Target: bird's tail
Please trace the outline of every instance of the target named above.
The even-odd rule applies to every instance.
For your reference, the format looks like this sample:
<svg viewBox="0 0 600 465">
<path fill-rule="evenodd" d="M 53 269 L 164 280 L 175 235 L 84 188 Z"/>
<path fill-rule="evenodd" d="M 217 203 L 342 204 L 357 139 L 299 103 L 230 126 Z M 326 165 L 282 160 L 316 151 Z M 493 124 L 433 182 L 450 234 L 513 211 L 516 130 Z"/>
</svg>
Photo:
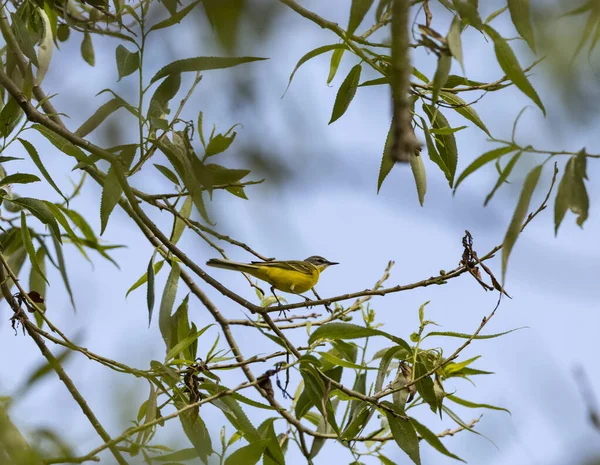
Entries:
<svg viewBox="0 0 600 465">
<path fill-rule="evenodd" d="M 208 266 L 230 270 L 241 271 L 253 270 L 257 268 L 256 265 L 247 264 L 243 263 L 236 262 L 224 259 L 211 259 L 206 262 Z"/>
</svg>

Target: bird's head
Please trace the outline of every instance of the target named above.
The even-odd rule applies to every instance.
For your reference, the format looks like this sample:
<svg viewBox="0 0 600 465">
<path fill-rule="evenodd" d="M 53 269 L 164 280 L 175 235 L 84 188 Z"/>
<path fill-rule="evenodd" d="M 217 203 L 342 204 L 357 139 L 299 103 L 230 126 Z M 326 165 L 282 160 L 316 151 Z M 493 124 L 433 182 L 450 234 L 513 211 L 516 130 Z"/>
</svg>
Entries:
<svg viewBox="0 0 600 465">
<path fill-rule="evenodd" d="M 339 263 L 335 262 L 331 262 L 321 256 L 311 256 L 304 260 L 306 262 L 310 263 L 315 266 L 321 271 L 332 265 L 336 265 Z"/>
</svg>

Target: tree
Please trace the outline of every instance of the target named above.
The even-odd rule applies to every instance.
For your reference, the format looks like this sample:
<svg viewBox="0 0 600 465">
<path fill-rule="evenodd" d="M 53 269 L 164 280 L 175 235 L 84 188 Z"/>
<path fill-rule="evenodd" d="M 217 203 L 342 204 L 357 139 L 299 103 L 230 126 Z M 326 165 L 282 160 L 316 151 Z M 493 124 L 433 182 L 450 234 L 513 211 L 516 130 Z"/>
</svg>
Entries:
<svg viewBox="0 0 600 465">
<path fill-rule="evenodd" d="M 3 206 L 0 264 L 1 292 L 13 313 L 11 323 L 35 343 L 45 361 L 31 377 L 30 385 L 53 370 L 100 437 L 98 445 L 76 458 L 55 433 L 46 447 L 34 447 L 9 419 L 10 398 L 0 410 L 0 455 L 7 463 L 82 463 L 109 452 L 109 462 L 127 463 L 140 457 L 146 463 L 177 463 L 198 458 L 205 463 L 216 458 L 227 465 L 242 463 L 284 464 L 287 451 L 297 447 L 307 463 L 314 463 L 326 441 L 336 442 L 355 464 L 377 461 L 390 465 L 389 451 L 402 450 L 414 463 L 421 464 L 420 449 L 425 442 L 445 456 L 461 460 L 441 438 L 476 429 L 479 416 L 464 421 L 453 411 L 454 405 L 477 409 L 506 410 L 465 399 L 446 388 L 448 380 L 491 374 L 462 353 L 473 341 L 499 337 L 515 330 L 492 334 L 483 331 L 509 293 L 505 288 L 508 260 L 519 234 L 553 201 L 556 233 L 568 210 L 576 214 L 580 227 L 588 217 L 589 199 L 586 188 L 587 158 L 599 158 L 582 149 L 545 151 L 510 140 L 497 139 L 474 108 L 482 96 L 515 85 L 544 115 L 547 111 L 528 74 L 541 60 L 523 68 L 511 45 L 492 25 L 497 17 L 509 15 L 521 39 L 536 53 L 537 45 L 527 0 L 511 0 L 484 20 L 475 1 L 355 0 L 348 2 L 349 20 L 345 29 L 292 0 L 279 1 L 302 18 L 330 31 L 337 42 L 308 51 L 298 62 L 288 82 L 305 62 L 323 54 L 332 54 L 328 83 L 333 80 L 343 59 L 356 62 L 339 87 L 329 124 L 344 116 L 363 86 L 390 86 L 392 115 L 377 181 L 379 190 L 392 169 L 412 169 L 419 201 L 422 206 L 427 192 L 426 171 L 440 169 L 453 192 L 470 175 L 494 161 L 499 178 L 485 199 L 486 205 L 508 181 L 516 165 L 530 153 L 542 162 L 529 171 L 502 244 L 479 254 L 471 233 L 465 232 L 459 266 L 408 284 L 387 285 L 393 261 L 370 289 L 297 302 L 268 294 L 261 283 L 245 276 L 257 294 L 253 301 L 233 291 L 225 280 L 217 280 L 179 244 L 183 233 L 194 234 L 224 258 L 236 248 L 261 261 L 272 260 L 238 238 L 226 236 L 214 223 L 209 205 L 215 194 L 245 199 L 258 180 L 225 157 L 236 144 L 237 127 L 208 131 L 202 111 L 186 120 L 204 74 L 232 68 L 261 66 L 262 56 L 194 56 L 166 63 L 148 79 L 155 39 L 198 12 L 206 15 L 224 46 L 230 48 L 240 32 L 235 21 L 245 12 L 243 1 L 143 2 L 133 5 L 101 2 L 15 2 L 3 6 L 0 27 L 5 43 L 0 80 L 3 101 L 0 129 L 3 140 L 1 195 Z M 145 287 L 149 324 L 158 324 L 165 348 L 165 357 L 142 370 L 86 349 L 53 323 L 53 308 L 46 308 L 49 269 L 56 267 L 74 306 L 76 291 L 71 284 L 65 250 L 73 247 L 87 259 L 93 250 L 112 263 L 111 251 L 120 246 L 100 240 L 117 205 L 153 249 L 144 273 L 128 292 Z M 110 98 L 75 130 L 64 117 L 61 98 L 44 92 L 44 78 L 60 43 L 81 38 L 80 56 L 90 65 L 96 64 L 94 42 L 100 36 L 114 39 L 118 80 L 138 80 L 137 98 L 125 98 L 109 87 L 100 93 Z M 452 285 L 459 276 L 471 276 L 484 290 L 497 293 L 497 301 L 472 333 L 433 329 L 425 301 L 418 309 L 418 327 L 400 332 L 382 329 L 374 298 L 431 286 Z M 74 351 L 115 371 L 146 381 L 150 395 L 140 404 L 134 426 L 112 436 L 64 368 L 64 360 Z M 453 61 L 464 68 L 462 34 L 473 29 L 487 38 L 505 75 L 490 83 L 450 73 Z M 490 137 L 494 145 L 457 175 L 459 147 L 454 134 L 472 125 Z M 91 143 L 90 137 L 116 111 L 134 125 L 137 133 L 124 144 Z M 48 168 L 47 144 L 31 135 L 40 135 L 54 147 L 52 157 L 67 157 L 80 179 L 69 192 Z M 77 211 L 72 205 L 86 183 L 99 184 L 100 230 L 89 224 L 90 211 Z M 170 420 L 178 420 L 192 447 L 173 451 L 157 441 L 156 434 Z M 418 420 L 416 412 L 428 410 L 457 424 L 439 434 Z M 233 319 L 209 296 L 208 287 L 245 309 L 247 319 Z M 411 66 L 409 56 L 426 52 L 436 56 L 437 68 L 431 77 Z M 237 327 L 248 337 L 263 339 L 273 347 L 269 354 L 241 350 Z M 575 56 L 590 38 L 598 17 L 594 1 L 570 13 L 589 15 L 590 21 Z M 19 158 L 3 154 L 20 145 L 38 174 L 15 171 L 12 167 Z M 219 445 L 203 413 L 209 405 L 219 409 L 223 426 Z M 191 302 L 199 302 L 214 322 L 202 328 L 189 310 Z M 43 183 L 54 192 L 44 197 L 18 196 L 33 183 Z M 531 202 L 544 170 L 553 172 L 540 204 Z M 247 378 L 236 386 L 225 383 L 223 374 L 232 369 Z M 157 191 L 147 181 L 158 174 L 169 182 L 169 191 Z M 156 223 L 159 213 L 168 214 L 172 224 L 169 231 Z M 199 352 L 199 342 L 217 334 L 207 353 Z M 258 425 L 253 422 L 255 409 L 267 411 L 269 416 Z M 386 347 L 375 352 L 368 350 L 370 340 L 385 341 Z M 456 342 L 450 352 L 441 349 L 437 337 Z M 366 67 L 378 73 L 378 78 L 360 81 Z M 415 17 L 420 37 L 411 37 L 410 17 Z M 501 252 L 500 274 L 488 261 Z M 160 272 L 168 275 L 162 291 L 156 284 Z M 455 112 L 467 125 L 451 127 Z M 297 344 L 297 329 L 308 331 Z M 443 14 L 452 18 L 444 30 Z M 590 53 L 600 35 L 593 35 Z"/>
</svg>

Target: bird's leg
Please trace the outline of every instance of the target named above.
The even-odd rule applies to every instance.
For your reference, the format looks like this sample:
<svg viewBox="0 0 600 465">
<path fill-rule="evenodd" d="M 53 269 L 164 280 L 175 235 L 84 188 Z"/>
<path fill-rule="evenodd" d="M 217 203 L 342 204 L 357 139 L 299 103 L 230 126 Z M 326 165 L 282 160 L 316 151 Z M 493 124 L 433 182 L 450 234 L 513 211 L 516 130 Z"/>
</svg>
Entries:
<svg viewBox="0 0 600 465">
<path fill-rule="evenodd" d="M 280 300 L 275 292 L 275 287 L 273 286 L 272 285 L 270 289 L 278 304 L 280 306 L 282 305 Z M 279 314 L 281 316 L 282 312 L 284 316 L 286 316 L 285 311 L 280 311 Z"/>
<path fill-rule="evenodd" d="M 323 300 L 318 294 L 316 290 L 313 288 L 312 290 L 315 296 L 318 300 Z M 329 306 L 328 304 L 324 304 L 324 306 L 329 313 L 332 313 L 332 311 Z"/>
</svg>

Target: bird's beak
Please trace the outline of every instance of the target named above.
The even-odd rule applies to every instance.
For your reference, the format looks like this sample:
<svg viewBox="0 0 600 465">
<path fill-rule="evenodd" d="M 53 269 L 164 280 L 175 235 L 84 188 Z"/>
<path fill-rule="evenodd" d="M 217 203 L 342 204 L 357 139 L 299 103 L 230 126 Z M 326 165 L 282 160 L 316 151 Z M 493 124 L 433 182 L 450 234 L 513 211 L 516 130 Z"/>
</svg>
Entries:
<svg viewBox="0 0 600 465">
<path fill-rule="evenodd" d="M 328 262 L 328 266 L 340 264 L 337 262 Z"/>
</svg>

